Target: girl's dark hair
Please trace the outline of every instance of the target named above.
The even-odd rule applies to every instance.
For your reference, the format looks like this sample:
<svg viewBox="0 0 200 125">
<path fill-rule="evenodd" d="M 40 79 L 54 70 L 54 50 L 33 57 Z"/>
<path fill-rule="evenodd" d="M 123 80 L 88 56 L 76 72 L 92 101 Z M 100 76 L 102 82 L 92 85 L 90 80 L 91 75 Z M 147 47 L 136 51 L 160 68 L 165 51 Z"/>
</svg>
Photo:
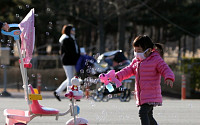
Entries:
<svg viewBox="0 0 200 125">
<path fill-rule="evenodd" d="M 141 47 L 143 50 L 144 51 L 149 48 L 153 48 L 151 49 L 155 48 L 159 53 L 162 58 L 164 54 L 163 47 L 163 45 L 159 43 L 155 43 L 155 45 L 150 38 L 148 36 L 144 35 L 140 35 L 138 36 L 137 36 L 133 42 L 132 46 L 133 45 L 135 47 Z"/>
<path fill-rule="evenodd" d="M 150 38 L 148 36 L 144 35 L 140 35 L 138 36 L 137 36 L 133 42 L 132 46 L 133 45 L 135 47 L 141 47 L 143 50 L 144 51 L 149 48 L 153 48 L 152 49 L 154 48 L 154 44 Z"/>
<path fill-rule="evenodd" d="M 163 45 L 159 43 L 155 43 L 154 46 L 155 44 L 155 49 L 159 52 L 161 57 L 163 57 L 164 53 L 163 49 Z"/>
<path fill-rule="evenodd" d="M 64 25 L 62 29 L 62 32 L 60 33 L 68 35 L 69 37 L 70 33 L 70 32 L 73 27 L 73 25 L 71 24 L 67 24 L 69 25 Z"/>
</svg>

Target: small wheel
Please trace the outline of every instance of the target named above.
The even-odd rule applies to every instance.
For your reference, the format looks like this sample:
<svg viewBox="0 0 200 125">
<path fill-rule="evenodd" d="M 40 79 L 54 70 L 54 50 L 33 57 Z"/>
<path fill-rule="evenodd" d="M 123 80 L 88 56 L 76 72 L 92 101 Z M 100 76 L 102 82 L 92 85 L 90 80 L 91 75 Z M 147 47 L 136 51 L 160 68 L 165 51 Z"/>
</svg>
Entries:
<svg viewBox="0 0 200 125">
<path fill-rule="evenodd" d="M 119 98 L 121 102 L 125 102 L 126 98 L 125 95 L 126 97 L 126 92 L 121 92 L 121 94 Z"/>
<path fill-rule="evenodd" d="M 103 94 L 101 93 L 97 94 L 94 94 L 93 96 L 93 100 L 97 102 L 98 102 L 102 101 L 103 97 Z"/>
<path fill-rule="evenodd" d="M 23 123 L 19 122 L 21 123 L 16 123 L 13 125 L 25 125 L 27 124 Z"/>
<path fill-rule="evenodd" d="M 130 90 L 125 91 L 127 92 L 121 93 L 120 100 L 122 102 L 129 102 L 131 99 L 131 95 Z"/>
<path fill-rule="evenodd" d="M 93 95 L 93 100 L 97 102 L 100 102 L 102 100 L 100 99 L 99 98 L 96 94 L 94 97 Z"/>
<path fill-rule="evenodd" d="M 131 93 L 130 89 L 128 89 L 128 93 L 126 97 L 126 101 L 129 102 L 131 99 Z"/>
<path fill-rule="evenodd" d="M 107 94 L 105 97 L 103 97 L 102 101 L 104 102 L 108 102 L 109 100 L 109 98 Z"/>
<path fill-rule="evenodd" d="M 131 100 L 131 96 L 127 96 L 129 97 L 126 97 L 126 102 L 129 102 Z"/>
</svg>

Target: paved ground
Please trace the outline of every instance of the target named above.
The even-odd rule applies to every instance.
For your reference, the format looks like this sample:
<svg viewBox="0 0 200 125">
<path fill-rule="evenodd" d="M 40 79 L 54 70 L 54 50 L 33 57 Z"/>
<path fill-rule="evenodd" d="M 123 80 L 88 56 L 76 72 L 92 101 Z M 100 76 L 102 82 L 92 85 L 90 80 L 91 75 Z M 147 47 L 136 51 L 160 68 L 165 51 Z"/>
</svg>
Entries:
<svg viewBox="0 0 200 125">
<path fill-rule="evenodd" d="M 140 121 L 138 115 L 138 109 L 135 105 L 135 100 L 133 99 L 129 102 L 121 102 L 117 99 L 110 100 L 109 102 L 95 102 L 91 99 L 87 100 L 83 99 L 77 103 L 81 109 L 81 111 L 79 116 L 87 119 L 90 125 L 139 125 Z M 200 100 L 182 100 L 168 97 L 164 97 L 163 106 L 159 107 L 155 107 L 154 114 L 155 118 L 160 125 L 200 125 Z M 14 109 L 27 110 L 28 107 L 23 97 L 23 93 L 12 92 L 12 97 L 0 97 L 0 125 L 4 125 L 5 121 L 5 118 L 3 114 L 3 109 Z M 61 102 L 58 102 L 53 96 L 52 92 L 42 92 L 43 100 L 40 101 L 41 105 L 58 109 L 61 112 L 63 112 L 69 108 L 70 100 L 63 98 Z M 65 125 L 66 121 L 72 118 L 69 114 L 65 116 L 59 117 L 58 121 L 55 120 L 55 117 L 51 116 L 52 117 L 37 117 L 32 120 L 28 125 Z"/>
</svg>

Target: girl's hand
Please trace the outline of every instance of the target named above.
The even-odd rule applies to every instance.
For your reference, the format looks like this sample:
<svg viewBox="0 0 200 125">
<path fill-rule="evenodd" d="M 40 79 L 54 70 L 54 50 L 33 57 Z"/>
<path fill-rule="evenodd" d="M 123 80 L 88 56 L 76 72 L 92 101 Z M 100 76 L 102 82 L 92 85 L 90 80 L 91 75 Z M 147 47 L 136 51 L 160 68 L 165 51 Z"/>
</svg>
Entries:
<svg viewBox="0 0 200 125">
<path fill-rule="evenodd" d="M 165 82 L 165 84 L 172 86 L 171 87 L 172 89 L 173 85 L 173 81 L 169 79 L 168 78 Z"/>
</svg>

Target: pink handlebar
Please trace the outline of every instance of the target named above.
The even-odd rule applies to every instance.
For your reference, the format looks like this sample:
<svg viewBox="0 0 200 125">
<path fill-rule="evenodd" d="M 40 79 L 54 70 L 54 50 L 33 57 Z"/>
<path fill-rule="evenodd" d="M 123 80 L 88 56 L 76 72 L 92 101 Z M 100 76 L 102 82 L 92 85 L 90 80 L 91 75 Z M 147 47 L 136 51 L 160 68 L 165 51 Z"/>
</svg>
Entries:
<svg viewBox="0 0 200 125">
<path fill-rule="evenodd" d="M 110 84 L 108 83 L 110 82 L 114 82 L 116 84 L 116 88 L 120 87 L 122 84 L 119 80 L 115 78 L 115 70 L 111 70 L 106 74 L 103 73 L 99 75 L 100 81 L 104 83 L 106 85 Z"/>
</svg>

